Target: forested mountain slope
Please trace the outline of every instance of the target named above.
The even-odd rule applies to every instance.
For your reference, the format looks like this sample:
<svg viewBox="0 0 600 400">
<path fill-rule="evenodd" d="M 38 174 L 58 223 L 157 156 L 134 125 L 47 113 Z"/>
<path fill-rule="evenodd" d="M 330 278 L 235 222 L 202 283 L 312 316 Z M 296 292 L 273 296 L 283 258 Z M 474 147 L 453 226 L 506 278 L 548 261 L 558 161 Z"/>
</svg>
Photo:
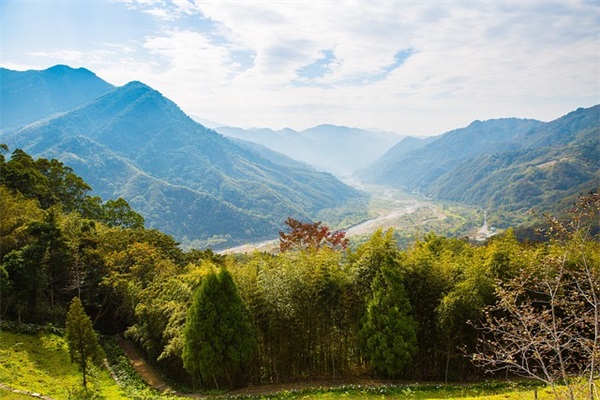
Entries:
<svg viewBox="0 0 600 400">
<path fill-rule="evenodd" d="M 513 150 L 479 155 L 439 178 L 429 188 L 430 195 L 441 198 L 474 204 L 480 204 L 489 208 L 510 211 L 533 208 L 544 210 L 573 204 L 575 197 L 600 187 L 600 123 L 598 118 L 599 106 L 587 110 L 581 109 L 515 137 L 515 142 L 520 145 Z"/>
<path fill-rule="evenodd" d="M 400 187 L 407 190 L 416 191 L 435 198 L 463 202 L 482 206 L 497 212 L 522 210 L 532 208 L 557 211 L 561 206 L 572 202 L 575 196 L 597 189 L 600 185 L 600 105 L 585 109 L 579 109 L 548 123 L 530 120 L 512 119 L 477 121 L 465 128 L 448 132 L 432 143 L 394 158 L 387 156 L 361 172 L 359 176 L 368 181 Z"/>
<path fill-rule="evenodd" d="M 262 157 L 257 151 L 238 145 L 190 119 L 172 102 L 153 89 L 139 82 L 133 82 L 114 90 L 76 109 L 3 136 L 1 140 L 13 148 L 22 148 L 35 156 L 53 157 L 67 162 L 104 198 L 122 197 L 144 216 L 149 226 L 158 228 L 181 239 L 227 239 L 232 241 L 256 239 L 277 233 L 288 216 L 309 219 L 322 209 L 333 207 L 361 194 L 330 175 L 297 164 L 284 166 Z"/>
<path fill-rule="evenodd" d="M 457 129 L 446 133 L 431 143 L 393 158 L 381 163 L 376 162 L 370 167 L 358 173 L 360 177 L 366 180 L 383 184 L 389 184 L 411 190 L 417 190 L 425 192 L 430 184 L 444 174 L 456 167 L 462 162 L 478 155 L 498 151 L 515 145 L 513 137 L 542 123 L 538 121 L 509 118 L 483 122 L 477 120 L 465 128 Z"/>
<path fill-rule="evenodd" d="M 276 131 L 266 128 L 245 130 L 240 128 L 230 127 L 218 127 L 214 129 L 226 136 L 260 144 L 294 159 L 302 161 L 311 165 L 320 170 L 330 172 L 340 176 L 351 174 L 365 167 L 382 155 L 392 146 L 400 140 L 401 136 L 388 132 L 378 132 L 342 126 L 328 125 L 320 125 L 301 131 L 297 131 L 288 128 Z"/>
<path fill-rule="evenodd" d="M 62 112 L 72 109 L 114 89 L 112 85 L 101 79 L 85 68 L 74 69 L 63 65 L 58 65 L 42 71 L 32 70 L 21 72 L 0 68 L 0 130 L 9 129 L 28 124 L 55 113 Z"/>
</svg>

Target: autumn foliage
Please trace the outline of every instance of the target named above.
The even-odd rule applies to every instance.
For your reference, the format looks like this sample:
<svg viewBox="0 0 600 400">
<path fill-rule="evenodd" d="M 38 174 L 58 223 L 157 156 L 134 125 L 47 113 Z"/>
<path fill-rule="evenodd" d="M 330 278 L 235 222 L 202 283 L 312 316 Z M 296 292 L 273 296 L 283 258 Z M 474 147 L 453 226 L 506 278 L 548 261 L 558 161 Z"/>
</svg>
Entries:
<svg viewBox="0 0 600 400">
<path fill-rule="evenodd" d="M 322 225 L 322 222 L 306 223 L 299 221 L 289 217 L 285 222 L 289 229 L 289 233 L 279 232 L 280 240 L 280 248 L 281 252 L 297 249 L 302 250 L 312 249 L 317 250 L 325 246 L 335 249 L 346 249 L 348 245 L 349 241 L 345 236 L 345 232 L 341 231 L 337 231 L 331 232 L 329 227 Z"/>
</svg>

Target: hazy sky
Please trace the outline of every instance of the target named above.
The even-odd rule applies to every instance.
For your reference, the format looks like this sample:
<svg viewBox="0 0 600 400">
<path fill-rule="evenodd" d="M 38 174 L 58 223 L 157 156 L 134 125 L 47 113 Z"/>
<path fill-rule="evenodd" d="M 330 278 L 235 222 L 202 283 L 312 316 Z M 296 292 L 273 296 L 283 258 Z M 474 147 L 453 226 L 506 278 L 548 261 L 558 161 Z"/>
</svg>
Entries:
<svg viewBox="0 0 600 400">
<path fill-rule="evenodd" d="M 414 135 L 431 135 L 467 125 L 474 120 L 513 116 L 549 121 L 579 107 L 587 107 L 599 103 L 600 1 L 499 1 L 312 1 L 98 0 L 0 0 L 1 47 L 0 64 L 8 69 L 44 69 L 58 63 L 87 68 L 114 85 L 121 85 L 135 79 L 147 83 L 177 103 L 185 112 L 225 124 L 240 126 L 302 129 L 324 123 L 385 130 Z"/>
</svg>

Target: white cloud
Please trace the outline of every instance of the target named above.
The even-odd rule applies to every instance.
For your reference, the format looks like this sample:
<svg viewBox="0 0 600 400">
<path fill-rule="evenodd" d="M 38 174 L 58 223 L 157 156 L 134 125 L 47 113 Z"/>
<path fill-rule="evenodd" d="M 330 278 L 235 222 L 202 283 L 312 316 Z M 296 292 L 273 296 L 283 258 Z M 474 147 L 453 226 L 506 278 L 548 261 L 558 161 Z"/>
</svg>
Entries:
<svg viewBox="0 0 600 400">
<path fill-rule="evenodd" d="M 119 0 L 132 10 L 153 14 L 160 23 L 160 29 L 127 43 L 104 43 L 90 49 L 44 51 L 44 58 L 86 66 L 113 83 L 121 84 L 134 79 L 146 82 L 177 102 L 184 110 L 210 119 L 243 126 L 295 127 L 299 129 L 321 123 L 333 123 L 393 130 L 403 133 L 433 134 L 468 124 L 471 120 L 510 116 L 551 119 L 580 106 L 588 106 L 598 102 L 598 42 L 600 9 L 596 2 L 576 1 L 481 2 L 409 1 L 301 1 Z M 301 73 L 329 53 L 328 65 L 314 78 Z M 395 68 L 396 56 L 403 50 L 408 57 Z"/>
<path fill-rule="evenodd" d="M 137 10 L 168 21 L 173 21 L 178 19 L 185 15 L 195 13 L 195 7 L 193 2 L 188 0 L 172 0 L 168 1 L 164 0 L 110 0 L 113 2 L 125 4 L 130 10 Z"/>
</svg>

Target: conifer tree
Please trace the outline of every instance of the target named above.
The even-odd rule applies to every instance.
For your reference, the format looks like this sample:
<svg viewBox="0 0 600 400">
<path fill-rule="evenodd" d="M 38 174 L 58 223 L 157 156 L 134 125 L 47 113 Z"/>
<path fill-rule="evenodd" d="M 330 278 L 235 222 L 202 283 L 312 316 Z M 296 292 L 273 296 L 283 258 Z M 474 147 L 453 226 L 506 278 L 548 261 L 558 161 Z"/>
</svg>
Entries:
<svg viewBox="0 0 600 400">
<path fill-rule="evenodd" d="M 376 372 L 382 375 L 393 377 L 397 377 L 410 362 L 417 350 L 416 323 L 411 315 L 411 306 L 397 269 L 393 268 L 393 260 L 388 259 L 372 282 L 372 297 L 367 303 L 367 308 L 360 334 L 363 350 Z"/>
<path fill-rule="evenodd" d="M 257 345 L 255 335 L 250 320 L 249 313 L 239 293 L 231 275 L 227 270 L 223 269 L 218 274 L 210 273 L 204 279 L 194 298 L 192 305 L 188 311 L 184 335 L 183 361 L 185 369 L 193 375 L 200 376 L 205 383 L 212 381 L 218 389 L 218 381 L 225 378 L 230 387 L 234 386 L 243 366 L 253 356 Z"/>
<path fill-rule="evenodd" d="M 102 350 L 99 344 L 98 336 L 94 330 L 91 319 L 85 312 L 82 304 L 79 298 L 75 297 L 72 301 L 67 314 L 66 325 L 66 338 L 72 363 L 76 363 L 82 372 L 83 380 L 83 386 L 86 387 L 87 383 L 87 374 L 90 363 L 100 363 L 102 356 Z"/>
</svg>

